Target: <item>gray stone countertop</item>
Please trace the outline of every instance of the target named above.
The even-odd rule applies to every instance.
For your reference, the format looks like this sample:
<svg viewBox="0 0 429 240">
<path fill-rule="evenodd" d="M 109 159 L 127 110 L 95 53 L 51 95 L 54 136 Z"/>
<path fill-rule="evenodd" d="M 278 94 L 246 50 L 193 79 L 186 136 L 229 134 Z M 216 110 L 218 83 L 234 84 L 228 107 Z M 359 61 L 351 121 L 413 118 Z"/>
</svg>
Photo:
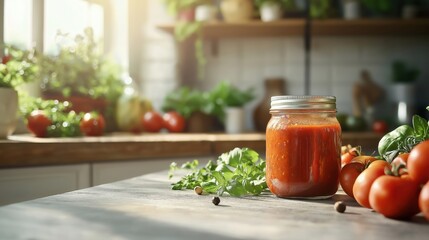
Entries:
<svg viewBox="0 0 429 240">
<path fill-rule="evenodd" d="M 237 198 L 223 196 L 219 206 L 213 205 L 209 195 L 197 195 L 192 191 L 174 191 L 170 189 L 171 180 L 167 180 L 167 172 L 160 172 L 113 183 L 20 203 L 0 207 L 0 239 L 96 239 L 257 239 L 408 239 L 429 239 L 429 224 L 420 213 L 409 221 L 403 221 L 388 219 L 377 213 L 361 207 L 353 200 L 340 191 L 330 199 L 317 201 L 281 199 L 267 193 L 261 196 Z M 348 205 L 345 213 L 338 213 L 333 209 L 334 201 L 343 200 Z"/>
</svg>

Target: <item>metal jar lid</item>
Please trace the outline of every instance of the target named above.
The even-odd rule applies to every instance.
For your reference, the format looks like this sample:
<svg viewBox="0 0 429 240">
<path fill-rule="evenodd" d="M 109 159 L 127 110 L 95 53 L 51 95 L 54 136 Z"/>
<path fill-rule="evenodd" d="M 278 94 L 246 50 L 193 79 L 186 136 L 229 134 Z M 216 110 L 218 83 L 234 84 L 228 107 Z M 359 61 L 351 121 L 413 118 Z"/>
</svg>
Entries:
<svg viewBox="0 0 429 240">
<path fill-rule="evenodd" d="M 285 95 L 283 96 L 275 96 L 271 97 L 271 107 L 270 111 L 283 110 L 294 110 L 292 109 L 299 110 L 309 109 L 326 110 L 336 110 L 336 98 L 333 96 L 301 96 Z"/>
</svg>

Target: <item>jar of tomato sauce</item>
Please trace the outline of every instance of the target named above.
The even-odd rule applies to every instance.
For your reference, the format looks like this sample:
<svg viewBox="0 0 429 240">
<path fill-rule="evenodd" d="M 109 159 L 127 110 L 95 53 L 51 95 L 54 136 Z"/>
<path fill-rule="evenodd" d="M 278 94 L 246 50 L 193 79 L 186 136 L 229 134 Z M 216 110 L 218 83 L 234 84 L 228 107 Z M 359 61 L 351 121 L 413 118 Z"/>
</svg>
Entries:
<svg viewBox="0 0 429 240">
<path fill-rule="evenodd" d="M 287 198 L 303 198 L 318 199 L 329 198 L 338 191 L 340 166 L 341 136 L 341 127 L 336 118 L 336 98 L 332 96 L 273 96 L 271 100 L 271 106 L 270 110 L 271 118 L 267 125 L 266 134 L 266 180 L 270 191 L 278 197 Z"/>
</svg>

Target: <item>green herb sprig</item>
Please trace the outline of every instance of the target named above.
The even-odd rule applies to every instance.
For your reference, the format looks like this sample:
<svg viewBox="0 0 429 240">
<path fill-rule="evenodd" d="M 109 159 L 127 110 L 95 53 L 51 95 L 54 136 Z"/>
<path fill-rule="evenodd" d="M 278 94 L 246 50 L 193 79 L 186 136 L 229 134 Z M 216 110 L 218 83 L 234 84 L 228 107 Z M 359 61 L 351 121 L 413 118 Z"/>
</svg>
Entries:
<svg viewBox="0 0 429 240">
<path fill-rule="evenodd" d="M 199 164 L 198 160 L 186 163 L 179 167 L 174 162 L 170 165 L 169 178 L 173 177 L 175 170 L 181 169 L 192 171 L 181 178 L 179 181 L 172 184 L 172 190 L 193 189 L 197 186 L 201 186 L 205 193 L 222 195 L 225 193 L 236 197 L 246 195 L 259 195 L 263 192 L 268 190 L 265 178 L 265 161 L 261 159 L 256 151 L 246 148 L 234 148 L 234 149 L 219 156 L 216 162 L 210 161 L 203 167 L 199 169 Z"/>
</svg>

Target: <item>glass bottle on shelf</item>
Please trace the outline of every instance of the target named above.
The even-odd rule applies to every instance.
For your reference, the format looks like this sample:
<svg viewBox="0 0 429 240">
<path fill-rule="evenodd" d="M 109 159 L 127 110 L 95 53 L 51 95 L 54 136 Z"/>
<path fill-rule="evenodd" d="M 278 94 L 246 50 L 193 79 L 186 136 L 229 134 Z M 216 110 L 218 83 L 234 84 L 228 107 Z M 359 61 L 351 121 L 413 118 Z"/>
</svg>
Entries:
<svg viewBox="0 0 429 240">
<path fill-rule="evenodd" d="M 145 112 L 153 109 L 152 105 L 150 101 L 140 96 L 137 84 L 132 79 L 127 72 L 122 75 L 122 80 L 124 84 L 124 89 L 122 95 L 118 99 L 116 109 L 116 120 L 118 128 L 121 131 L 131 132 L 138 133 L 143 131 L 141 119 Z"/>
</svg>

